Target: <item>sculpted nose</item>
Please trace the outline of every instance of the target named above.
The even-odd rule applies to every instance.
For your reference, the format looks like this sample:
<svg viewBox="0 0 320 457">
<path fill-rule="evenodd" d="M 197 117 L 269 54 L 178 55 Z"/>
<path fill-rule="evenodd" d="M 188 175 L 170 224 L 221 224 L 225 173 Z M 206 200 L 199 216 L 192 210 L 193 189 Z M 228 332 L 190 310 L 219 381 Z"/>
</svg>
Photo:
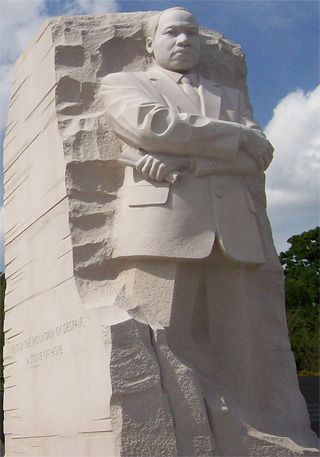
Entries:
<svg viewBox="0 0 320 457">
<path fill-rule="evenodd" d="M 182 33 L 178 35 L 177 40 L 177 44 L 183 45 L 187 45 L 188 43 L 188 38 L 186 33 Z"/>
</svg>

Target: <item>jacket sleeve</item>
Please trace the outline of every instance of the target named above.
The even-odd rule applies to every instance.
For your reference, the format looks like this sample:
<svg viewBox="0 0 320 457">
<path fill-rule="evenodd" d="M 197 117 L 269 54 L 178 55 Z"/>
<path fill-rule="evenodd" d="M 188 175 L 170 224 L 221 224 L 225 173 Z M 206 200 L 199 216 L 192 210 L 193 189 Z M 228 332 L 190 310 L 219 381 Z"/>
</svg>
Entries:
<svg viewBox="0 0 320 457">
<path fill-rule="evenodd" d="M 238 109 L 240 126 L 245 129 L 249 129 L 251 133 L 251 140 L 247 148 L 239 148 L 238 152 L 233 161 L 227 163 L 220 160 L 215 160 L 203 158 L 196 159 L 194 167 L 196 175 L 201 176 L 212 174 L 231 174 L 249 176 L 258 174 L 266 169 L 269 165 L 272 159 L 272 153 L 273 149 L 263 133 L 259 125 L 254 121 L 251 108 L 245 100 L 243 95 L 239 90 Z"/>
<path fill-rule="evenodd" d="M 246 150 L 247 154 L 255 161 L 260 171 L 266 170 L 270 164 L 272 160 L 273 156 L 273 147 L 266 138 L 261 128 L 255 121 L 253 118 L 252 111 L 251 107 L 241 92 L 239 92 L 239 110 L 241 114 L 240 117 L 240 124 L 246 128 L 250 129 L 252 133 L 252 138 L 251 143 Z"/>
<path fill-rule="evenodd" d="M 231 161 L 235 159 L 239 148 L 240 136 L 240 123 L 223 121 L 186 113 L 180 113 L 170 108 L 158 93 L 152 88 L 150 83 L 142 73 L 130 73 L 122 72 L 110 74 L 102 79 L 101 86 L 102 94 L 106 110 L 112 121 L 115 132 L 129 145 L 149 152 L 189 156 L 198 156 L 217 159 L 224 161 Z"/>
<path fill-rule="evenodd" d="M 198 176 L 217 175 L 222 174 L 244 176 L 253 176 L 261 172 L 255 160 L 250 157 L 243 149 L 240 149 L 235 159 L 229 162 L 222 161 L 218 159 L 214 159 L 200 158 L 195 159 L 193 165 L 194 173 Z"/>
</svg>

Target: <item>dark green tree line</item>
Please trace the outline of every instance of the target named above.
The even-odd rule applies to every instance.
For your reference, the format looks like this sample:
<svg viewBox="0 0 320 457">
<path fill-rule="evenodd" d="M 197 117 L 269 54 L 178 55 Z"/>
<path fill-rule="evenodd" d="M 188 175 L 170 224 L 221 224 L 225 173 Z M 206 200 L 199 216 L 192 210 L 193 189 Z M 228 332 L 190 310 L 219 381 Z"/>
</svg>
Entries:
<svg viewBox="0 0 320 457">
<path fill-rule="evenodd" d="M 280 260 L 284 268 L 287 316 L 290 339 L 299 372 L 319 373 L 319 291 L 320 259 L 320 226 L 316 228 L 291 237 L 288 241 L 292 246 L 286 251 L 280 254 Z"/>
</svg>

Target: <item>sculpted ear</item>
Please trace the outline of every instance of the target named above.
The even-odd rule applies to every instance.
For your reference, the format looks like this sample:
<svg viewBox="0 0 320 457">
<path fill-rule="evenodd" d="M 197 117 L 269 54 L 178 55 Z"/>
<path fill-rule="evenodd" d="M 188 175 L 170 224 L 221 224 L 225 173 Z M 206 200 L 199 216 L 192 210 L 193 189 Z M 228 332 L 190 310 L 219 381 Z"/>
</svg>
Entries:
<svg viewBox="0 0 320 457">
<path fill-rule="evenodd" d="M 146 42 L 146 49 L 149 54 L 152 54 L 153 52 L 153 41 L 151 37 L 147 37 Z"/>
</svg>

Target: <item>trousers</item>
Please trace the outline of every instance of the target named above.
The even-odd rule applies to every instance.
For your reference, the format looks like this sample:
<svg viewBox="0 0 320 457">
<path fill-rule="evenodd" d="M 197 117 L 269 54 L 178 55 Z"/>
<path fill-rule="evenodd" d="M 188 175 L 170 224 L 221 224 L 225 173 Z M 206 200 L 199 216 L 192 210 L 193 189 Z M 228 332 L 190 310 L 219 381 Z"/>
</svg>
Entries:
<svg viewBox="0 0 320 457">
<path fill-rule="evenodd" d="M 120 304 L 134 319 L 149 325 L 153 329 L 165 329 L 169 346 L 176 357 L 196 373 L 203 388 L 203 393 L 212 418 L 225 407 L 233 417 L 255 429 L 273 435 L 292 436 L 296 438 L 303 417 L 307 415 L 305 405 L 298 387 L 294 360 L 288 336 L 283 291 L 283 274 L 281 270 L 262 266 L 251 266 L 234 263 L 224 257 L 216 242 L 210 257 L 195 261 L 179 261 L 163 259 L 146 259 L 128 258 L 126 264 L 127 283 Z M 290 424 L 293 429 L 287 430 L 287 415 L 294 417 Z"/>
</svg>

